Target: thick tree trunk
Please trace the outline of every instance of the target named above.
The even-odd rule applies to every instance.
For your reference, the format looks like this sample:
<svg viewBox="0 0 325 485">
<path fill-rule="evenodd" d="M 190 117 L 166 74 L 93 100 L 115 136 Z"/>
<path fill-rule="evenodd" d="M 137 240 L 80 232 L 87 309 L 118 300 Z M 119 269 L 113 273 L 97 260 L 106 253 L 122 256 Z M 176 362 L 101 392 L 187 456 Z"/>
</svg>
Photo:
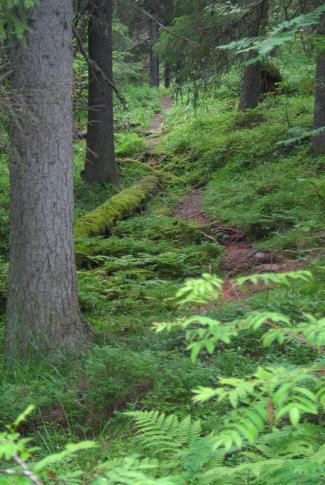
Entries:
<svg viewBox="0 0 325 485">
<path fill-rule="evenodd" d="M 112 88 L 103 78 L 100 74 L 96 74 L 90 67 L 89 72 L 88 117 L 87 152 L 85 168 L 82 174 L 85 179 L 89 182 L 105 183 L 118 178 L 118 168 L 115 160 L 114 149 L 113 108 L 113 92 Z M 112 0 L 94 0 L 91 4 L 90 10 L 89 33 L 89 57 L 97 63 L 103 71 L 109 80 L 113 80 L 112 63 Z"/>
<path fill-rule="evenodd" d="M 160 65 L 158 56 L 154 53 L 154 46 L 156 42 L 157 42 L 159 38 L 160 30 L 158 22 L 152 19 L 150 27 L 150 50 L 149 54 L 150 70 L 150 77 L 152 86 L 159 88 L 160 82 Z M 155 0 L 152 10 L 152 14 L 156 19 L 160 18 L 160 0 Z"/>
<path fill-rule="evenodd" d="M 316 66 L 316 78 L 315 97 L 314 120 L 314 129 L 325 128 L 325 51 L 324 49 L 319 52 L 317 57 Z M 314 137 L 313 142 L 313 149 L 315 154 L 318 155 L 325 154 L 325 131 L 323 131 Z M 323 14 L 321 20 L 319 30 L 319 34 L 325 35 L 325 14 Z"/>
<path fill-rule="evenodd" d="M 245 70 L 242 82 L 241 94 L 238 109 L 240 111 L 256 108 L 258 104 L 262 93 L 262 66 L 261 62 L 255 62 L 247 66 Z"/>
<path fill-rule="evenodd" d="M 240 111 L 256 108 L 261 98 L 263 85 L 262 70 L 262 63 L 259 61 L 250 64 L 246 67 L 243 78 L 240 99 L 238 109 Z M 258 36 L 260 32 L 264 30 L 268 20 L 269 2 L 268 0 L 264 0 L 258 7 L 256 13 L 256 19 L 252 18 L 252 27 L 249 35 L 252 37 Z"/>
<path fill-rule="evenodd" d="M 6 350 L 9 359 L 20 357 L 24 358 L 39 352 L 79 349 L 86 340 L 86 329 L 80 314 L 76 288 L 76 274 L 73 239 L 72 127 L 72 23 L 73 13 L 71 0 L 42 0 L 30 12 L 29 18 L 31 30 L 24 42 L 13 49 L 14 79 L 14 102 L 17 109 L 12 134 L 13 155 L 10 164 L 11 194 L 11 217 L 9 291 L 7 311 Z"/>
</svg>

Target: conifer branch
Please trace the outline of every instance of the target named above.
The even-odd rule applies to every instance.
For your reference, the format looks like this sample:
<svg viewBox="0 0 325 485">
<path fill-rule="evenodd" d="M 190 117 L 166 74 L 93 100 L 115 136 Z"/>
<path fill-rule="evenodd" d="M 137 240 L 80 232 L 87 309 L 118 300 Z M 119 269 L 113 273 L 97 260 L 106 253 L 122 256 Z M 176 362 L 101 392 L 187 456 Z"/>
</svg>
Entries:
<svg viewBox="0 0 325 485">
<path fill-rule="evenodd" d="M 199 47 L 199 43 L 193 40 L 181 35 L 174 32 L 163 24 L 160 20 L 149 12 L 144 9 L 133 4 L 133 8 L 140 12 L 144 15 L 158 24 L 160 28 L 164 30 L 169 34 L 182 40 L 184 40 L 189 43 L 197 47 Z"/>
</svg>

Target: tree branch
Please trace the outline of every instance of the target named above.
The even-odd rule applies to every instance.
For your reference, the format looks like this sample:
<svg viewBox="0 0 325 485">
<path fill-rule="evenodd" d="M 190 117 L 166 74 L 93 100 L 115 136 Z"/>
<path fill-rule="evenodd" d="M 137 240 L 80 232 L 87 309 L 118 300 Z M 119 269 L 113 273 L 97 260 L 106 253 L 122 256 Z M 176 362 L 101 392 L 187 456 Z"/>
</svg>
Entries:
<svg viewBox="0 0 325 485">
<path fill-rule="evenodd" d="M 26 477 L 35 485 L 43 485 L 42 483 L 36 475 L 29 469 L 27 464 L 17 455 L 19 454 L 14 454 L 12 457 L 13 461 L 22 469 L 18 471 L 17 471 L 13 469 L 0 469 L 0 475 L 22 475 Z"/>
<path fill-rule="evenodd" d="M 77 41 L 80 51 L 89 66 L 93 71 L 96 75 L 100 75 L 105 82 L 112 88 L 125 110 L 127 107 L 127 102 L 123 95 L 120 92 L 116 86 L 106 75 L 102 69 L 95 60 L 91 59 L 87 53 L 83 46 L 81 37 L 79 32 L 75 25 L 73 25 L 73 32 Z"/>
<path fill-rule="evenodd" d="M 171 35 L 185 41 L 190 43 L 195 46 L 198 47 L 200 46 L 199 43 L 181 35 L 174 32 L 167 27 L 156 17 L 149 12 L 136 5 L 135 6 L 132 2 L 132 7 L 146 16 L 158 24 L 160 28 L 161 28 Z"/>
</svg>

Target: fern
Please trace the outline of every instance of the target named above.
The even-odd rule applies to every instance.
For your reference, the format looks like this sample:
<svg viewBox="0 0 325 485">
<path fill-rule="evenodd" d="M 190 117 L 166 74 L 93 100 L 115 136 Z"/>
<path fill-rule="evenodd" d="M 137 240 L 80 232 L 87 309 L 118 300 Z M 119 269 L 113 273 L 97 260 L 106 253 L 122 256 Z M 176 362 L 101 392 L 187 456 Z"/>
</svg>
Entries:
<svg viewBox="0 0 325 485">
<path fill-rule="evenodd" d="M 136 411 L 125 413 L 135 421 L 139 455 L 106 464 L 105 480 L 97 483 L 138 484 L 232 484 L 239 480 L 257 485 L 286 483 L 321 484 L 325 473 L 325 448 L 318 444 L 322 439 L 320 426 L 308 423 L 308 419 L 317 420 L 325 406 L 325 384 L 318 378 L 325 371 L 317 357 L 323 352 L 325 342 L 324 319 L 305 314 L 304 322 L 295 322 L 282 313 L 269 311 L 252 312 L 248 311 L 244 318 L 224 322 L 200 314 L 181 318 L 175 321 L 155 324 L 156 331 L 184 331 L 194 362 L 202 351 L 213 352 L 221 342 L 223 346 L 244 331 L 261 332 L 264 345 L 269 346 L 275 342 L 288 345 L 292 343 L 311 348 L 315 351 L 315 361 L 303 366 L 282 365 L 258 367 L 252 375 L 245 378 L 219 377 L 216 388 L 202 386 L 194 391 L 194 401 L 200 403 L 213 399 L 225 405 L 229 410 L 222 427 L 207 436 L 203 434 L 200 421 L 193 421 L 190 416 L 183 418 L 154 411 Z M 188 304 L 199 305 L 216 300 L 222 295 L 224 282 L 216 276 L 206 274 L 198 280 L 190 279 L 176 295 L 180 305 Z M 267 273 L 238 278 L 232 282 L 236 287 L 248 284 L 289 285 L 296 281 L 309 281 L 312 275 L 307 271 L 276 275 Z"/>
<path fill-rule="evenodd" d="M 242 477 L 255 483 L 298 483 L 319 483 L 324 472 L 324 460 L 314 438 L 320 427 L 300 424 L 309 417 L 318 416 L 325 407 L 325 384 L 318 378 L 323 372 L 323 366 L 317 361 L 306 366 L 279 366 L 259 367 L 252 376 L 244 379 L 232 378 L 220 378 L 216 388 L 200 387 L 194 391 L 194 401 L 200 403 L 214 398 L 219 402 L 226 402 L 233 409 L 228 415 L 223 428 L 216 431 L 209 439 L 213 450 L 219 452 L 222 457 L 237 450 L 242 450 L 242 456 L 246 459 L 244 463 L 232 468 L 224 465 L 222 458 L 216 467 L 209 468 L 213 463 L 208 462 L 202 475 L 202 483 L 226 483 Z M 263 311 L 259 312 L 248 312 L 244 318 L 224 322 L 202 315 L 181 318 L 175 322 L 156 324 L 156 332 L 168 331 L 177 329 L 185 331 L 188 347 L 195 362 L 202 349 L 212 353 L 220 343 L 227 344 L 244 330 L 263 331 L 262 339 L 264 346 L 271 346 L 274 342 L 290 345 L 291 342 L 314 349 L 317 355 L 324 351 L 325 339 L 325 319 L 306 314 L 304 322 L 293 322 L 287 316 L 277 312 Z M 200 280 L 189 280 L 178 294 L 181 304 L 204 304 L 220 297 L 223 290 L 223 283 L 219 278 L 212 275 L 204 275 Z M 309 281 L 312 276 L 307 270 L 293 273 L 274 274 L 270 273 L 247 276 L 235 279 L 232 283 L 236 286 L 244 286 L 248 283 L 258 285 L 290 285 L 296 281 Z M 172 436 L 177 449 L 176 430 L 174 426 Z M 173 422 L 176 427 L 180 424 L 174 417 Z"/>
<path fill-rule="evenodd" d="M 175 450 L 190 446 L 193 442 L 199 438 L 201 431 L 201 425 L 200 421 L 192 421 L 189 415 L 182 420 L 174 415 L 167 416 L 157 411 L 147 411 L 143 412 L 137 411 L 125 413 L 135 420 L 138 430 L 139 437 L 144 448 L 150 449 L 154 456 L 167 452 L 174 453 Z"/>
<path fill-rule="evenodd" d="M 323 12 L 325 12 L 325 6 L 323 5 L 308 13 L 301 15 L 295 17 L 289 21 L 284 21 L 269 31 L 265 37 L 246 38 L 232 42 L 226 45 L 219 46 L 219 49 L 227 49 L 234 50 L 240 53 L 243 53 L 251 51 L 258 52 L 260 56 L 264 56 L 271 52 L 275 48 L 287 42 L 292 42 L 295 38 L 296 33 L 313 26 L 318 23 Z"/>
</svg>

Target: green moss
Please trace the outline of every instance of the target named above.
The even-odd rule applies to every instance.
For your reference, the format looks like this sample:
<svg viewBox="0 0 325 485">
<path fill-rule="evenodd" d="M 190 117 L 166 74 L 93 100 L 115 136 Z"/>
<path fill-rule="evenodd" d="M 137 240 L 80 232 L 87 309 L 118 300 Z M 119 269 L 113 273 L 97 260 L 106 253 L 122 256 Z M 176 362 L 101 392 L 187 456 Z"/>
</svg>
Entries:
<svg viewBox="0 0 325 485">
<path fill-rule="evenodd" d="M 273 63 L 269 61 L 264 61 L 262 65 L 262 73 L 264 77 L 269 79 L 273 81 L 274 83 L 278 83 L 282 81 L 282 76 L 278 67 Z"/>
<path fill-rule="evenodd" d="M 133 185 L 123 190 L 109 199 L 103 204 L 92 211 L 86 214 L 75 224 L 75 237 L 81 236 L 102 235 L 109 233 L 117 220 L 124 218 L 140 207 L 141 205 L 158 186 L 158 179 L 152 175 L 141 179 Z"/>
<path fill-rule="evenodd" d="M 122 158 L 118 160 L 119 165 L 126 166 L 129 168 L 132 167 L 137 173 L 142 172 L 145 176 L 149 173 L 159 178 L 162 182 L 166 182 L 170 181 L 177 180 L 177 177 L 171 173 L 160 170 L 146 163 L 136 160 L 132 158 Z"/>
<path fill-rule="evenodd" d="M 135 156 L 140 154 L 146 150 L 146 144 L 142 137 L 135 133 L 123 132 L 119 132 L 121 133 L 116 133 L 115 137 L 116 141 L 116 152 L 117 156 L 124 157 L 128 157 Z"/>
</svg>

